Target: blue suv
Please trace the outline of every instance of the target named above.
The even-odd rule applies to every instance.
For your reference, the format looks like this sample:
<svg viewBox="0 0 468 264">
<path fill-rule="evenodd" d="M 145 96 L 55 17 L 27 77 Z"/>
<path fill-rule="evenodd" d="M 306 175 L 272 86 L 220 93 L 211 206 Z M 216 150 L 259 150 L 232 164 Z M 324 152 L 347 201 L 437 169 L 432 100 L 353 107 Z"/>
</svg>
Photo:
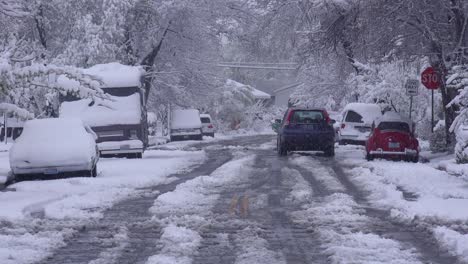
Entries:
<svg viewBox="0 0 468 264">
<path fill-rule="evenodd" d="M 289 151 L 303 150 L 304 151 L 323 151 L 326 156 L 335 156 L 335 151 L 334 147 L 335 141 L 335 131 L 333 127 L 334 120 L 331 120 L 326 110 L 317 108 L 312 109 L 306 108 L 288 108 L 278 129 L 277 144 L 277 150 L 279 155 L 286 156 Z"/>
</svg>

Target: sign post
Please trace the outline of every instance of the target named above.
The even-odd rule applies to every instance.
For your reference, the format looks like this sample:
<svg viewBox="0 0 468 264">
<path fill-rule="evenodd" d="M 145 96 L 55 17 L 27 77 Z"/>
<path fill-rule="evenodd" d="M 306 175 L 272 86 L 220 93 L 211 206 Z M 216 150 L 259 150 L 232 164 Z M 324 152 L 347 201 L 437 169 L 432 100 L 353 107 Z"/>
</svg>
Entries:
<svg viewBox="0 0 468 264">
<path fill-rule="evenodd" d="M 409 116 L 410 120 L 412 116 L 413 100 L 413 96 L 417 96 L 419 93 L 418 86 L 419 88 L 419 81 L 415 79 L 408 79 L 405 84 L 406 92 L 406 93 L 410 98 L 410 103 Z"/>
<path fill-rule="evenodd" d="M 440 87 L 441 83 L 440 77 L 436 70 L 432 67 L 428 67 L 422 72 L 421 77 L 421 81 L 424 86 L 432 92 L 431 103 L 432 101 L 431 118 L 432 132 L 434 132 L 434 90 L 436 90 Z"/>
</svg>

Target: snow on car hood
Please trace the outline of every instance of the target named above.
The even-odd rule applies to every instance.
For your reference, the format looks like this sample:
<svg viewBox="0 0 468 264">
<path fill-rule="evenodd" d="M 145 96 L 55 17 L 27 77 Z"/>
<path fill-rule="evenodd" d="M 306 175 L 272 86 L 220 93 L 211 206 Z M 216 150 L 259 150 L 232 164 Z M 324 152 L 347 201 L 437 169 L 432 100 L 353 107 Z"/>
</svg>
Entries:
<svg viewBox="0 0 468 264">
<path fill-rule="evenodd" d="M 57 118 L 51 119 L 32 120 L 25 123 L 24 131 L 10 150 L 10 166 L 15 167 L 26 168 L 33 167 L 64 166 L 84 164 L 90 162 L 96 151 L 94 139 L 85 131 L 82 121 L 75 119 L 70 119 Z"/>
<path fill-rule="evenodd" d="M 60 107 L 60 117 L 73 118 L 79 118 L 86 124 L 92 127 L 98 126 L 117 125 L 139 124 L 141 120 L 140 95 L 135 93 L 135 94 L 125 97 L 110 96 L 111 100 L 95 99 L 94 104 L 91 104 L 91 99 L 85 99 L 69 102 L 62 103 Z"/>
</svg>

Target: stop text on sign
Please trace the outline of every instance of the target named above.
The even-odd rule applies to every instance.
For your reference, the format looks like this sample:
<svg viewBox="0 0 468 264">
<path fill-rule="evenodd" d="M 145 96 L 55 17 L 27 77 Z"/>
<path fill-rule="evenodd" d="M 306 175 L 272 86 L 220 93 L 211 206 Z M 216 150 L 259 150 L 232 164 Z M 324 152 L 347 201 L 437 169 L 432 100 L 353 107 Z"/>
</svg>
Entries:
<svg viewBox="0 0 468 264">
<path fill-rule="evenodd" d="M 429 67 L 423 71 L 421 75 L 421 82 L 427 89 L 434 90 L 438 89 L 440 86 L 441 85 L 440 76 L 437 72 L 433 67 Z"/>
</svg>

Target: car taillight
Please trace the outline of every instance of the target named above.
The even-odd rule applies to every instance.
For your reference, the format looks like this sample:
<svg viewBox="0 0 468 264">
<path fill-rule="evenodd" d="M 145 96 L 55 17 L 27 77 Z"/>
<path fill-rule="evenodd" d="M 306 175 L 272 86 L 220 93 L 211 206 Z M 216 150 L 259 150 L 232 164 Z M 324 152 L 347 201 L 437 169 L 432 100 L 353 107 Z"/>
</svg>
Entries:
<svg viewBox="0 0 468 264">
<path fill-rule="evenodd" d="M 211 129 L 212 127 L 213 129 L 213 124 L 212 126 L 211 124 L 207 127 Z"/>
<path fill-rule="evenodd" d="M 329 116 L 327 111 L 325 109 L 323 112 L 325 119 L 325 120 L 327 124 L 331 124 L 331 120 Z"/>
<path fill-rule="evenodd" d="M 294 111 L 291 110 L 291 112 L 290 110 L 287 116 L 283 126 L 284 126 L 284 127 L 289 125 L 290 123 L 290 121 L 293 115 Z"/>
<path fill-rule="evenodd" d="M 341 125 L 341 129 L 344 129 L 346 125 L 344 124 L 346 123 L 342 123 Z"/>
</svg>

